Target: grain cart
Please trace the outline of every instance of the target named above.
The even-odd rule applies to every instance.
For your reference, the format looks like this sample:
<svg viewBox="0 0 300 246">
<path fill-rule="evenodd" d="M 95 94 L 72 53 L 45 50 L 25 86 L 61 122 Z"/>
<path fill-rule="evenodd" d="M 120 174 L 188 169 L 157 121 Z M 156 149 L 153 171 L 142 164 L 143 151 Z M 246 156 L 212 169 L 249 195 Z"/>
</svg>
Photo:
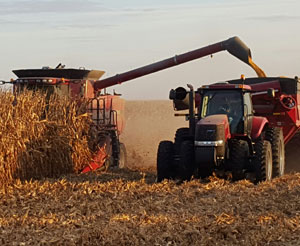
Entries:
<svg viewBox="0 0 300 246">
<path fill-rule="evenodd" d="M 215 172 L 230 172 L 235 180 L 253 175 L 256 182 L 268 180 L 284 174 L 285 166 L 285 144 L 295 136 L 300 127 L 299 112 L 299 98 L 300 82 L 297 78 L 266 77 L 245 79 L 243 75 L 240 79 L 203 86 L 194 91 L 193 87 L 189 85 L 189 91 L 181 87 L 170 91 L 170 97 L 174 102 L 175 110 L 190 110 L 186 115 L 189 120 L 189 128 L 181 128 L 176 131 L 174 143 L 170 141 L 162 141 L 158 147 L 157 168 L 158 181 L 168 178 L 177 178 L 185 180 L 189 180 L 192 176 L 204 178 Z"/>
<path fill-rule="evenodd" d="M 43 90 L 50 94 L 66 95 L 72 98 L 76 98 L 81 97 L 89 100 L 89 112 L 94 122 L 96 131 L 99 138 L 99 147 L 94 158 L 90 165 L 82 171 L 85 172 L 99 168 L 106 165 L 107 161 L 115 166 L 124 165 L 125 149 L 124 145 L 119 142 L 119 137 L 124 126 L 124 119 L 123 115 L 124 101 L 119 95 L 109 95 L 105 93 L 105 88 L 149 74 L 200 58 L 215 53 L 226 50 L 231 54 L 249 65 L 253 68 L 259 77 L 265 77 L 264 73 L 259 67 L 255 65 L 251 59 L 251 54 L 249 49 L 238 37 L 234 37 L 227 40 L 179 55 L 145 66 L 108 78 L 100 80 L 99 79 L 105 72 L 97 70 L 75 69 L 69 69 L 60 64 L 54 69 L 47 67 L 40 69 L 22 69 L 13 71 L 19 79 L 12 80 L 15 91 L 21 91 L 25 88 L 33 90 Z M 8 83 L 2 80 L 1 83 Z"/>
</svg>

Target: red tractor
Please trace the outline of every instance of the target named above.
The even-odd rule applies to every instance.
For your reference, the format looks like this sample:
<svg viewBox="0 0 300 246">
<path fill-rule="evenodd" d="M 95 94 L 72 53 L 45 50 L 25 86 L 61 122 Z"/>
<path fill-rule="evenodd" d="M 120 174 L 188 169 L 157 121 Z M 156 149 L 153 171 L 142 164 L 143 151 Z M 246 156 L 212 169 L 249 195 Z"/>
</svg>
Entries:
<svg viewBox="0 0 300 246">
<path fill-rule="evenodd" d="M 225 172 L 231 173 L 234 180 L 250 177 L 254 178 L 255 182 L 265 181 L 284 174 L 285 170 L 285 144 L 294 137 L 300 127 L 299 110 L 298 106 L 300 82 L 297 77 L 293 79 L 289 78 L 273 77 L 250 78 L 245 79 L 242 75 L 241 79 L 207 85 L 201 87 L 195 91 L 189 84 L 189 92 L 181 87 L 170 91 L 170 97 L 174 102 L 175 110 L 190 110 L 186 115 L 189 120 L 189 128 L 181 128 L 176 131 L 174 143 L 170 141 L 163 141 L 159 144 L 157 159 L 157 175 L 158 181 L 168 178 L 188 180 L 193 176 L 204 178 L 209 176 L 215 171 L 216 173 Z"/>
</svg>

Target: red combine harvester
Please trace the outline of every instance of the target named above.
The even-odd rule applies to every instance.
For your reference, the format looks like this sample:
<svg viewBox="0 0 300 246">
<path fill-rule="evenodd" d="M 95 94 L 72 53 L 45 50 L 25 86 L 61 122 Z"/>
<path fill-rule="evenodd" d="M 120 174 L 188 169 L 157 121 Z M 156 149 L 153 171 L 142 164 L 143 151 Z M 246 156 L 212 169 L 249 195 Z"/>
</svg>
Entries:
<svg viewBox="0 0 300 246">
<path fill-rule="evenodd" d="M 298 81 L 293 79 L 267 78 L 262 70 L 252 62 L 250 49 L 236 36 L 227 40 L 179 55 L 108 78 L 99 80 L 104 71 L 79 69 L 67 69 L 60 64 L 54 69 L 49 68 L 18 70 L 13 71 L 19 78 L 12 81 L 16 92 L 24 89 L 45 90 L 51 94 L 65 95 L 74 98 L 83 97 L 90 101 L 89 111 L 100 136 L 98 151 L 94 159 L 84 172 L 96 169 L 111 164 L 117 166 L 124 166 L 125 146 L 118 141 L 124 125 L 124 119 L 123 115 L 124 101 L 119 95 L 110 95 L 102 93 L 102 89 L 197 59 L 225 50 L 231 54 L 252 67 L 260 78 L 230 81 L 226 84 L 222 84 L 201 88 L 195 92 L 192 88 L 189 93 L 183 88 L 179 88 L 171 92 L 170 96 L 174 101 L 175 110 L 189 109 L 190 128 L 182 128 L 177 131 L 174 143 L 161 142 L 158 153 L 158 179 L 178 177 L 182 169 L 188 168 L 188 175 L 181 175 L 181 178 L 189 179 L 193 174 L 203 176 L 210 174 L 211 170 L 227 164 L 227 159 L 234 156 L 234 152 L 232 146 L 234 142 L 238 142 L 244 147 L 246 158 L 252 161 L 259 151 L 254 143 L 260 139 L 265 147 L 265 141 L 270 141 L 278 133 L 278 129 L 282 129 L 285 142 L 292 138 L 298 128 L 298 108 L 287 106 L 289 102 L 296 104 L 297 100 L 296 96 Z M 226 112 L 216 117 L 207 112 L 201 115 L 204 99 L 204 94 L 215 91 L 227 94 L 232 91 L 235 97 L 240 97 L 242 117 L 246 119 L 234 126 Z M 223 126 L 225 137 L 221 153 L 219 146 L 202 146 L 201 141 L 208 142 L 208 145 L 218 144 L 202 137 L 207 133 L 218 137 Z M 199 155 L 198 151 L 200 147 L 200 156 L 209 160 L 206 164 L 208 169 L 200 171 L 202 164 L 198 162 Z M 245 170 L 244 165 L 238 164 L 239 168 L 226 168 L 230 170 L 235 169 L 235 173 L 241 175 Z M 288 87 L 283 81 L 294 81 L 294 88 Z M 256 128 L 260 121 L 265 123 L 263 128 Z M 210 124 L 214 129 L 203 130 Z M 252 109 L 251 95 L 253 99 L 254 112 Z M 199 140 L 199 131 L 204 133 Z M 258 135 L 250 135 L 257 130 Z M 189 155 L 183 153 L 186 148 Z M 191 161 L 191 166 L 188 166 L 187 161 Z M 274 161 L 276 155 L 273 150 Z M 284 152 L 284 147 L 279 150 Z M 294 94 L 290 92 L 295 89 Z M 208 102 L 212 102 L 208 97 Z M 285 122 L 289 122 L 287 127 Z"/>
</svg>

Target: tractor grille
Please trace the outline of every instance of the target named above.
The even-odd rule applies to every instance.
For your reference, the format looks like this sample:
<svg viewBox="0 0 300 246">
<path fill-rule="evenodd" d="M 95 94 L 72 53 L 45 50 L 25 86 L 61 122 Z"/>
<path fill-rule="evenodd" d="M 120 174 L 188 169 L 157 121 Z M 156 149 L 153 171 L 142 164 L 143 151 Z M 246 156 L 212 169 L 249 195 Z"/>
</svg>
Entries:
<svg viewBox="0 0 300 246">
<path fill-rule="evenodd" d="M 197 125 L 196 128 L 196 133 L 195 140 L 198 141 L 215 141 L 224 139 L 224 134 L 225 136 L 223 125 Z"/>
</svg>

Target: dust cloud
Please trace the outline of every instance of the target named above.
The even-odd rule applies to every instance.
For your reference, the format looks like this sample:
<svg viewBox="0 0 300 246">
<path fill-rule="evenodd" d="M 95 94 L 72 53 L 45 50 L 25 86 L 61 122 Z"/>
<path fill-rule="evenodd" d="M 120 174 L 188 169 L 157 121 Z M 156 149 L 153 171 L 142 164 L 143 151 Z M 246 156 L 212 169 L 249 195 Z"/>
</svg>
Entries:
<svg viewBox="0 0 300 246">
<path fill-rule="evenodd" d="M 175 132 L 177 128 L 187 126 L 188 124 L 184 117 L 175 117 L 173 108 L 172 101 L 163 100 L 159 101 L 154 100 L 152 101 L 126 101 L 125 106 L 125 118 L 126 122 L 125 129 L 121 137 L 121 141 L 125 143 L 127 151 L 127 163 L 129 167 L 136 167 L 148 169 L 156 169 L 156 157 L 158 145 L 161 140 L 173 140 Z"/>
<path fill-rule="evenodd" d="M 300 172 L 300 132 L 298 132 L 290 141 L 286 146 L 285 150 L 286 152 L 286 172 L 290 173 L 291 172 Z"/>
</svg>

